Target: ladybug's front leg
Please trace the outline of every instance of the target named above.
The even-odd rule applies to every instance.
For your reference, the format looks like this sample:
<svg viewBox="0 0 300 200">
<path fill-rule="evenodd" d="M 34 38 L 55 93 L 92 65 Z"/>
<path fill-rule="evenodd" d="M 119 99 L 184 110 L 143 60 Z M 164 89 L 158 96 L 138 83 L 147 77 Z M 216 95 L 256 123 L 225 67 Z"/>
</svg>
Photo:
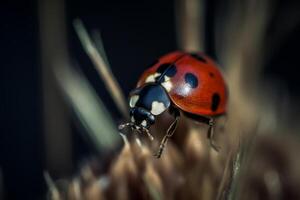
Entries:
<svg viewBox="0 0 300 200">
<path fill-rule="evenodd" d="M 173 135 L 177 127 L 180 117 L 180 112 L 176 110 L 174 113 L 175 117 L 175 119 L 170 126 L 167 131 L 166 134 L 162 140 L 160 144 L 158 152 L 153 156 L 156 156 L 158 158 L 160 158 L 163 151 L 165 147 L 165 145 L 170 137 Z"/>
</svg>

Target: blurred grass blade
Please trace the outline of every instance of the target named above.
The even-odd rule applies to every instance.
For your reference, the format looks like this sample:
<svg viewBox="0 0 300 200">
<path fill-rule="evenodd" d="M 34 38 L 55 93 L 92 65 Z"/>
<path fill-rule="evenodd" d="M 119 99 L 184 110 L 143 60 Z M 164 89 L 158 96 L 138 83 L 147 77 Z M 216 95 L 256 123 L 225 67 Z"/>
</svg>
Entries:
<svg viewBox="0 0 300 200">
<path fill-rule="evenodd" d="M 111 95 L 120 112 L 122 113 L 123 117 L 129 119 L 128 112 L 127 102 L 117 81 L 111 71 L 108 65 L 108 62 L 106 58 L 105 54 L 100 54 L 104 52 L 103 46 L 101 42 L 100 53 L 99 53 L 96 47 L 92 41 L 82 22 L 78 19 L 74 20 L 74 26 L 83 47 L 95 66 L 100 76 L 103 80 L 107 89 Z M 98 43 L 99 45 L 99 40 Z"/>
<path fill-rule="evenodd" d="M 272 5 L 269 0 L 265 0 L 261 1 L 257 0 L 241 2 L 237 0 L 231 0 L 229 4 L 225 6 L 221 4 L 219 7 L 220 13 L 216 18 L 215 28 L 216 48 L 219 58 L 225 67 L 227 71 L 239 69 L 240 71 L 240 75 L 245 82 L 249 83 L 249 79 L 254 85 L 263 65 L 265 51 L 264 44 L 267 28 L 272 12 Z M 224 10 L 224 7 L 229 8 Z M 253 12 L 255 9 L 255 15 Z"/>
<path fill-rule="evenodd" d="M 222 177 L 218 190 L 217 198 L 215 198 L 219 200 L 224 199 L 228 199 L 228 197 L 230 193 L 230 187 L 232 184 L 232 183 L 234 180 L 236 173 L 238 173 L 239 167 L 235 167 L 237 166 L 237 164 L 239 153 L 235 151 L 231 150 L 229 153 L 227 159 L 226 157 L 226 162 Z"/>
<path fill-rule="evenodd" d="M 231 179 L 231 184 L 229 186 L 229 190 L 227 195 L 228 199 L 234 200 L 237 199 L 237 192 L 239 184 L 239 179 L 238 181 L 240 174 L 240 168 L 242 160 L 242 156 L 244 156 L 245 152 L 238 152 L 233 162 L 233 170 Z"/>
<path fill-rule="evenodd" d="M 95 46 L 99 53 L 102 57 L 106 65 L 110 70 L 111 68 L 106 54 L 102 40 L 101 33 L 99 31 L 95 30 L 92 31 L 92 36 Z"/>
<path fill-rule="evenodd" d="M 62 199 L 59 197 L 61 196 L 59 191 L 51 177 L 48 172 L 45 171 L 44 173 L 44 177 L 49 190 L 50 195 L 49 193 L 51 199 L 54 200 L 58 200 Z"/>
<path fill-rule="evenodd" d="M 92 141 L 100 152 L 104 150 L 114 148 L 117 144 L 121 142 L 121 138 L 118 133 L 117 129 L 111 118 L 109 113 L 88 82 L 80 73 L 69 67 L 61 66 L 58 68 L 56 68 L 56 76 L 59 84 L 61 88 L 69 103 L 74 110 L 82 124 L 85 128 L 90 136 Z"/>
<path fill-rule="evenodd" d="M 153 180 L 151 180 L 151 175 L 152 177 L 153 175 L 156 180 L 158 178 L 156 177 L 155 176 L 158 176 L 158 174 L 154 174 L 155 173 L 154 169 L 153 172 L 149 172 L 153 174 L 151 174 L 146 175 L 146 173 L 143 178 L 143 179 L 145 183 L 145 185 L 148 191 L 151 198 L 151 199 L 156 200 L 162 200 L 163 198 L 161 192 L 157 186 L 158 185 L 155 185 Z"/>
<path fill-rule="evenodd" d="M 204 45 L 204 0 L 176 0 L 176 7 L 175 14 L 177 30 L 176 29 L 177 35 L 177 40 L 179 48 L 180 49 L 191 52 L 198 51 L 204 51 L 205 46 Z"/>
</svg>

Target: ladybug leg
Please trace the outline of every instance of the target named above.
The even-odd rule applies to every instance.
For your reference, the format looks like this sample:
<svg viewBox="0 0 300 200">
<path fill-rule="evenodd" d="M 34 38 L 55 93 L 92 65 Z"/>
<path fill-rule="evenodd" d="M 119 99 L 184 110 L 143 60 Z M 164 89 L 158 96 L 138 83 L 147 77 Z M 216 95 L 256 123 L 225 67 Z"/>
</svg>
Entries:
<svg viewBox="0 0 300 200">
<path fill-rule="evenodd" d="M 131 122 L 128 123 L 120 124 L 118 127 L 119 132 L 124 135 L 125 133 L 124 134 L 123 129 L 127 128 L 129 127 L 132 133 L 133 132 L 135 136 L 139 135 L 136 133 L 141 133 L 141 130 L 135 128 L 133 123 Z"/>
<path fill-rule="evenodd" d="M 207 136 L 210 142 L 210 146 L 216 151 L 217 151 L 218 153 L 220 148 L 214 144 L 213 135 L 214 137 L 214 132 L 215 120 L 212 118 L 211 117 L 208 124 L 209 126 Z"/>
<path fill-rule="evenodd" d="M 163 151 L 165 147 L 165 145 L 170 137 L 173 135 L 177 127 L 180 117 L 179 112 L 176 112 L 179 114 L 176 114 L 175 119 L 170 126 L 167 131 L 166 134 L 162 140 L 160 144 L 158 152 L 154 155 L 155 157 L 160 158 Z"/>
<path fill-rule="evenodd" d="M 121 131 L 125 128 L 128 127 L 132 128 L 132 123 L 130 122 L 128 123 L 120 124 L 118 127 L 119 131 Z"/>
<path fill-rule="evenodd" d="M 144 128 L 143 127 L 143 132 L 146 133 L 150 140 L 153 141 L 154 139 L 153 135 L 152 135 L 148 129 Z"/>
</svg>

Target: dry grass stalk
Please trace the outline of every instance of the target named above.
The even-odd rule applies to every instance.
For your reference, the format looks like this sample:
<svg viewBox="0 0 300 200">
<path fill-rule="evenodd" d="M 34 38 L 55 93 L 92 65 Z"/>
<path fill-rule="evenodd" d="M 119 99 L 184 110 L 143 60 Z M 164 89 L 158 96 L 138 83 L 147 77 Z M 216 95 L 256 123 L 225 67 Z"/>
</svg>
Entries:
<svg viewBox="0 0 300 200">
<path fill-rule="evenodd" d="M 292 136 L 287 134 L 283 135 L 274 135 L 274 133 L 267 133 L 262 136 L 254 138 L 254 141 L 250 142 L 254 145 L 249 151 L 246 159 L 242 164 L 241 172 L 239 178 L 240 184 L 237 189 L 237 199 L 266 199 L 266 200 L 270 199 L 274 200 L 279 199 L 300 199 L 299 184 L 300 186 L 300 175 L 299 168 L 300 164 L 299 155 L 300 145 L 298 137 Z"/>
<path fill-rule="evenodd" d="M 92 61 L 96 68 L 100 76 L 103 80 L 114 101 L 118 108 L 121 112 L 123 116 L 123 117 L 128 119 L 128 110 L 127 103 L 126 99 L 123 94 L 121 88 L 118 83 L 111 71 L 106 61 L 105 56 L 101 55 L 100 54 L 97 48 L 92 41 L 90 37 L 82 23 L 79 19 L 78 19 L 74 21 L 74 26 L 77 33 L 84 48 L 84 49 Z"/>
<path fill-rule="evenodd" d="M 179 49 L 189 52 L 204 51 L 204 0 L 176 0 L 176 9 L 175 16 L 177 23 L 176 22 L 177 28 L 177 38 Z"/>
<path fill-rule="evenodd" d="M 121 143 L 121 139 L 111 117 L 110 116 L 108 111 L 102 102 L 98 97 L 96 93 L 84 76 L 77 70 L 66 65 L 56 65 L 58 66 L 55 71 L 56 79 L 60 86 L 66 100 L 76 115 L 87 134 L 88 135 L 83 135 L 88 138 L 90 142 L 94 145 L 99 152 L 107 151 L 113 149 Z"/>
<path fill-rule="evenodd" d="M 122 150 L 116 158 L 115 157 L 106 173 L 98 174 L 88 165 L 82 169 L 80 179 L 76 178 L 69 184 L 69 188 L 65 199 L 168 199 L 216 199 L 221 182 L 223 183 L 222 187 L 226 188 L 228 184 L 222 182 L 222 175 L 230 173 L 229 169 L 231 164 L 226 157 L 227 152 L 226 147 L 221 153 L 217 153 L 209 147 L 208 141 L 205 135 L 206 131 L 206 127 L 199 129 L 199 125 L 191 125 L 191 129 L 176 133 L 177 134 L 184 134 L 182 148 L 173 142 L 169 142 L 166 150 L 161 159 L 157 159 L 153 156 L 154 148 L 158 144 L 149 144 L 143 141 L 143 146 L 141 146 L 132 138 L 128 143 L 126 142 Z"/>
</svg>

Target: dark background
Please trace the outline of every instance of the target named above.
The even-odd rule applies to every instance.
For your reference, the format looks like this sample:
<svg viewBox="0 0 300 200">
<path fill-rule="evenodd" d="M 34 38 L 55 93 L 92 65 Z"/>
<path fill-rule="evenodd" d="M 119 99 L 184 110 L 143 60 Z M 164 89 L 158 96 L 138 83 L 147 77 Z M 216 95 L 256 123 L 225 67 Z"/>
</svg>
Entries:
<svg viewBox="0 0 300 200">
<path fill-rule="evenodd" d="M 3 176 L 5 199 L 31 199 L 42 198 L 46 191 L 46 187 L 43 176 L 44 165 L 42 95 L 41 65 L 38 18 L 38 1 L 25 1 L 11 2 L 2 2 L 0 8 L 0 45 L 1 70 L 0 99 L 1 118 L 0 141 L 0 166 Z M 105 48 L 113 71 L 119 81 L 124 92 L 126 94 L 133 88 L 138 77 L 148 64 L 152 62 L 155 58 L 163 54 L 176 49 L 176 43 L 174 9 L 173 0 L 123 1 L 103 1 L 95 0 L 75 1 L 67 0 L 66 4 L 69 47 L 70 54 L 80 65 L 84 66 L 83 70 L 105 103 L 111 110 L 115 118 L 119 117 L 108 94 L 104 89 L 102 83 L 88 58 L 85 54 L 72 27 L 72 20 L 77 17 L 81 18 L 89 30 L 94 29 L 101 30 Z M 294 99 L 300 96 L 298 71 L 299 65 L 300 28 L 298 24 L 289 34 L 278 47 L 269 61 L 265 63 L 266 67 L 263 73 L 266 80 L 276 79 L 289 95 Z M 73 158 L 74 166 L 86 155 L 92 151 L 73 127 L 74 145 L 75 154 Z M 271 24 L 278 28 L 277 20 L 282 16 L 289 15 L 288 5 L 300 9 L 299 3 L 289 0 L 280 2 L 275 8 L 274 18 Z M 206 34 L 210 34 L 213 28 L 211 24 L 214 19 L 216 0 L 208 2 L 207 19 L 208 25 Z M 208 53 L 214 57 L 213 41 L 208 41 Z M 270 26 L 269 31 L 273 32 L 273 26 Z M 291 20 L 295 20 L 295 16 L 291 15 Z"/>
</svg>

